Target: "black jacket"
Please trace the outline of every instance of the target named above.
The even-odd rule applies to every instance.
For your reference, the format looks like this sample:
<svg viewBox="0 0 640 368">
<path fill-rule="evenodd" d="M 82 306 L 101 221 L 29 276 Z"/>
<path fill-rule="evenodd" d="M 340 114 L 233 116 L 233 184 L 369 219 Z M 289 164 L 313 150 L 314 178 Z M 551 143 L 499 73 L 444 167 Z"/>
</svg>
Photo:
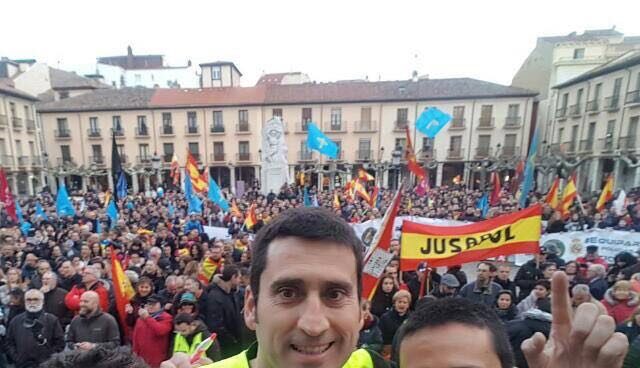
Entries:
<svg viewBox="0 0 640 368">
<path fill-rule="evenodd" d="M 515 301 L 515 296 L 517 295 L 516 290 L 516 282 L 512 281 L 509 279 L 505 281 L 502 280 L 497 277 L 493 279 L 493 283 L 494 282 L 501 286 L 503 290 L 507 290 L 511 291 L 512 295 L 514 298 L 514 303 Z"/>
<path fill-rule="evenodd" d="M 380 286 L 373 296 L 371 303 L 371 308 L 370 310 L 373 315 L 380 317 L 392 308 L 393 304 L 392 300 L 393 296 L 397 291 L 395 288 L 389 293 L 385 293 Z"/>
<path fill-rule="evenodd" d="M 41 363 L 47 360 L 52 354 L 62 351 L 64 347 L 64 333 L 56 316 L 45 312 L 40 313 L 35 319 L 35 323 L 32 328 L 26 328 L 24 324 L 30 314 L 26 312 L 24 312 L 14 318 L 11 322 L 7 331 L 6 344 L 6 351 L 10 359 L 14 361 L 17 368 L 37 367 Z"/>
<path fill-rule="evenodd" d="M 71 321 L 73 317 L 73 313 L 66 307 L 64 299 L 68 291 L 58 287 L 52 290 L 51 290 L 45 294 L 44 307 L 44 311 L 54 315 L 58 318 L 60 323 L 63 328 L 67 326 Z"/>
<path fill-rule="evenodd" d="M 67 337 L 67 344 L 69 348 L 73 349 L 75 343 L 86 342 L 96 343 L 103 346 L 108 349 L 112 349 L 116 347 L 120 344 L 120 333 L 118 325 L 114 317 L 101 311 L 98 311 L 88 316 L 83 316 L 79 315 L 74 318 L 69 326 Z"/>
<path fill-rule="evenodd" d="M 371 315 L 372 319 L 368 324 L 366 323 L 360 331 L 357 347 L 372 350 L 378 353 L 381 353 L 383 348 L 383 338 L 382 333 L 379 327 L 379 320 L 375 315 Z"/>
<path fill-rule="evenodd" d="M 76 273 L 72 277 L 68 278 L 66 278 L 60 277 L 58 281 L 58 287 L 59 287 L 68 291 L 70 291 L 73 287 L 74 286 L 78 285 L 82 285 L 82 277 L 81 275 Z"/>
<path fill-rule="evenodd" d="M 383 336 L 383 341 L 384 345 L 391 345 L 393 341 L 394 336 L 399 327 L 404 323 L 409 314 L 407 312 L 404 316 L 400 316 L 398 312 L 394 308 L 384 314 L 380 319 L 379 325 Z"/>
<path fill-rule="evenodd" d="M 528 296 L 533 289 L 535 285 L 536 281 L 544 279 L 544 275 L 542 271 L 537 267 L 535 260 L 530 260 L 523 265 L 518 271 L 516 275 L 515 280 L 516 285 L 520 288 L 520 292 L 518 296 L 518 302 Z"/>
<path fill-rule="evenodd" d="M 207 296 L 207 313 L 205 322 L 209 330 L 216 333 L 221 346 L 222 356 L 226 358 L 236 354 L 242 350 L 241 341 L 241 326 L 240 309 L 236 302 L 236 299 L 233 292 L 228 293 L 216 284 L 213 284 Z"/>
<path fill-rule="evenodd" d="M 590 281 L 588 286 L 592 296 L 599 301 L 603 299 L 606 292 L 609 286 L 605 278 L 598 278 Z"/>
</svg>

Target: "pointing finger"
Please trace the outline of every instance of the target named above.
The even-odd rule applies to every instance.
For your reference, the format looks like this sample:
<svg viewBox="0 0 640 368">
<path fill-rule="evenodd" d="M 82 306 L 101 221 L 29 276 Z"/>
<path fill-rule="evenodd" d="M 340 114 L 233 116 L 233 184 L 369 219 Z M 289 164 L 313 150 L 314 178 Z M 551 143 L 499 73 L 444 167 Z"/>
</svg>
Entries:
<svg viewBox="0 0 640 368">
<path fill-rule="evenodd" d="M 553 274 L 552 281 L 552 295 L 551 299 L 552 303 L 552 328 L 554 331 L 554 337 L 563 340 L 567 339 L 571 330 L 571 305 L 568 291 L 569 285 L 567 277 L 565 273 L 561 271 L 558 271 Z"/>
<path fill-rule="evenodd" d="M 612 336 L 615 330 L 615 322 L 612 317 L 605 315 L 599 315 L 593 327 L 593 328 L 584 342 L 583 349 L 583 354 L 592 361 L 597 358 L 602 348 Z"/>
<path fill-rule="evenodd" d="M 628 338 L 623 334 L 618 332 L 613 334 L 600 350 L 597 360 L 597 366 L 614 368 L 621 367 L 627 353 L 629 345 Z"/>
<path fill-rule="evenodd" d="M 530 338 L 524 341 L 521 346 L 521 349 L 528 363 L 530 368 L 542 368 L 546 367 L 549 358 L 544 352 L 546 341 L 545 337 L 541 332 L 537 332 Z"/>
</svg>

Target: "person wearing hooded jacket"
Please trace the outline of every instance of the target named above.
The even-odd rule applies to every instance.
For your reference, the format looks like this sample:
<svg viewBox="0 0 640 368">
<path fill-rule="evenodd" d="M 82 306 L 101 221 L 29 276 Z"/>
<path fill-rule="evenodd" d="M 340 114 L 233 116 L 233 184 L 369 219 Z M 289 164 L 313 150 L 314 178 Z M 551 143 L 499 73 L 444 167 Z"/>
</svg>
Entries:
<svg viewBox="0 0 640 368">
<path fill-rule="evenodd" d="M 632 267 L 638 263 L 637 258 L 628 252 L 620 252 L 615 256 L 614 260 L 614 264 L 608 269 L 606 277 L 609 285 L 613 285 L 620 277 L 627 280 L 631 277 L 625 277 L 625 273 L 623 271 L 628 269 Z"/>
<path fill-rule="evenodd" d="M 190 355 L 194 354 L 199 344 L 211 335 L 203 322 L 191 314 L 185 313 L 179 313 L 174 319 L 175 333 L 171 341 L 169 351 L 171 356 L 176 353 L 181 352 Z M 215 362 L 221 360 L 221 355 L 219 342 L 216 338 L 211 346 L 207 349 L 205 353 L 208 358 Z"/>
<path fill-rule="evenodd" d="M 640 296 L 635 292 L 631 290 L 630 281 L 622 280 L 615 283 L 613 287 L 607 290 L 602 303 L 610 316 L 614 318 L 616 324 L 620 324 L 630 317 L 638 307 L 640 303 Z"/>
<path fill-rule="evenodd" d="M 370 312 L 371 302 L 367 300 L 365 300 L 361 303 L 363 316 L 363 326 L 360 331 L 359 339 L 357 345 L 358 348 L 362 348 L 374 351 L 378 353 L 381 353 L 383 349 L 383 337 L 382 332 L 378 326 L 379 322 L 378 317 L 374 315 Z"/>
<path fill-rule="evenodd" d="M 147 298 L 145 305 L 141 306 L 138 311 L 139 317 L 136 321 L 132 336 L 132 340 L 133 352 L 140 356 L 153 368 L 159 367 L 162 362 L 168 358 L 169 348 L 171 336 L 173 329 L 173 320 L 172 316 L 164 311 L 162 305 L 162 298 L 156 295 L 152 295 Z"/>
</svg>

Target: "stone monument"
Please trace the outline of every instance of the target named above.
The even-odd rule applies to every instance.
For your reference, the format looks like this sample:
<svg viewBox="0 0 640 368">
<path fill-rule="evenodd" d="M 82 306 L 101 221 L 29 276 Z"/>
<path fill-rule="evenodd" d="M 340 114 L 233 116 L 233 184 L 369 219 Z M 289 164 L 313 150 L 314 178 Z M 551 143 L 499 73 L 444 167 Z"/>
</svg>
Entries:
<svg viewBox="0 0 640 368">
<path fill-rule="evenodd" d="M 263 193 L 267 194 L 271 191 L 278 193 L 283 184 L 289 183 L 288 152 L 285 137 L 284 126 L 282 120 L 278 117 L 273 117 L 265 123 L 262 133 L 261 181 L 261 189 Z"/>
</svg>

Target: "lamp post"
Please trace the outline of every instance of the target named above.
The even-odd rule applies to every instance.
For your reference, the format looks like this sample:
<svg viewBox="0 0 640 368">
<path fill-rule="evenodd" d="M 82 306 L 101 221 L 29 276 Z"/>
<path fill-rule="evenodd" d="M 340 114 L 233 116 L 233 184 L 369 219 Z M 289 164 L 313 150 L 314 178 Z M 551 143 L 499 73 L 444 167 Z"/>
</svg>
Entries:
<svg viewBox="0 0 640 368">
<path fill-rule="evenodd" d="M 392 178 L 392 189 L 396 190 L 398 186 L 401 167 L 401 159 L 403 155 L 403 150 L 401 146 L 397 145 L 391 155 L 392 156 L 391 161 L 393 175 Z"/>
<path fill-rule="evenodd" d="M 154 171 L 156 176 L 157 186 L 161 186 L 162 185 L 161 172 L 161 166 L 162 164 L 160 156 L 155 151 L 154 154 L 151 159 L 152 167 Z"/>
</svg>

